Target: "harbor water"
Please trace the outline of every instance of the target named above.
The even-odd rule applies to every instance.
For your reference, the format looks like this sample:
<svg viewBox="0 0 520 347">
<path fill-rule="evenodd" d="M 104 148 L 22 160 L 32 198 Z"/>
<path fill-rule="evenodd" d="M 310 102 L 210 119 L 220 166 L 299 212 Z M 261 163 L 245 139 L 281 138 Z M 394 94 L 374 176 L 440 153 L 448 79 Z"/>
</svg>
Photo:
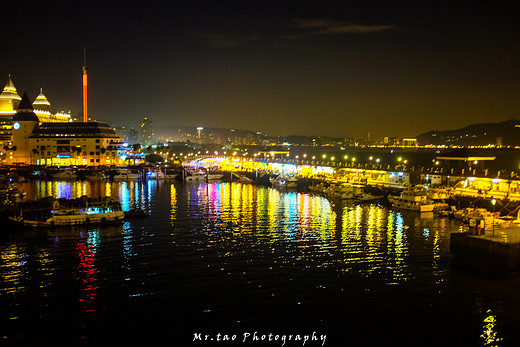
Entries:
<svg viewBox="0 0 520 347">
<path fill-rule="evenodd" d="M 69 346 L 120 345 L 159 346 L 449 346 L 520 346 L 520 282 L 519 278 L 491 279 L 452 268 L 449 246 L 450 234 L 465 229 L 459 220 L 396 210 L 380 204 L 359 204 L 352 201 L 331 201 L 319 195 L 293 191 L 286 191 L 235 182 L 85 182 L 33 181 L 18 185 L 29 200 L 50 196 L 65 198 L 109 196 L 121 202 L 125 211 L 136 205 L 150 213 L 147 217 L 124 220 L 123 225 L 78 227 L 2 232 L 0 239 L 0 337 L 2 345 L 34 346 L 39 345 Z"/>
</svg>

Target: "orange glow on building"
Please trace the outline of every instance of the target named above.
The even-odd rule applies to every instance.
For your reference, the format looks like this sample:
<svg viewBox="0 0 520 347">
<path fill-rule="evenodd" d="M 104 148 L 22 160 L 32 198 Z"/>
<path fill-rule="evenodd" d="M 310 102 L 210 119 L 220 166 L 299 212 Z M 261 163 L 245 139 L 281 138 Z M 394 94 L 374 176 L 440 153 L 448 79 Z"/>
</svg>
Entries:
<svg viewBox="0 0 520 347">
<path fill-rule="evenodd" d="M 88 122 L 88 116 L 87 97 L 87 67 L 85 66 L 83 66 L 83 112 L 83 120 L 84 122 Z"/>
<path fill-rule="evenodd" d="M 87 79 L 87 73 L 86 52 L 86 47 L 84 47 L 84 55 L 83 76 L 83 120 L 85 123 L 88 122 L 88 115 L 87 96 L 87 84 L 88 86 Z"/>
</svg>

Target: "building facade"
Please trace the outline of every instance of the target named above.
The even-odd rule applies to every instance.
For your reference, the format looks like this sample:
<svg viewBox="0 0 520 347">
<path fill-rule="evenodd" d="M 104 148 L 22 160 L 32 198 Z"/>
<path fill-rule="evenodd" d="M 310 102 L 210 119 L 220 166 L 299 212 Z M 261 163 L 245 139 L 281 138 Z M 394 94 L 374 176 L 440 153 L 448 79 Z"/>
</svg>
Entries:
<svg viewBox="0 0 520 347">
<path fill-rule="evenodd" d="M 13 139 L 13 124 L 12 119 L 15 115 L 22 99 L 18 94 L 10 75 L 9 75 L 8 80 L 0 96 L 0 144 L 2 147 L 9 146 Z M 71 114 L 62 112 L 54 113 L 53 114 L 50 103 L 43 93 L 41 88 L 38 96 L 32 104 L 33 112 L 38 118 L 39 123 L 48 122 L 71 122 Z"/>
<path fill-rule="evenodd" d="M 17 112 L 12 118 L 12 140 L 9 145 L 4 147 L 7 164 L 25 164 L 55 166 L 85 165 L 89 166 L 112 165 L 123 165 L 125 160 L 118 156 L 119 138 L 112 128 L 107 123 L 97 122 L 40 122 L 26 93 L 25 93 L 20 101 Z"/>
<path fill-rule="evenodd" d="M 145 117 L 142 122 L 140 128 L 140 142 L 141 146 L 145 147 L 150 146 L 154 143 L 154 136 L 152 122 L 149 118 Z"/>
</svg>

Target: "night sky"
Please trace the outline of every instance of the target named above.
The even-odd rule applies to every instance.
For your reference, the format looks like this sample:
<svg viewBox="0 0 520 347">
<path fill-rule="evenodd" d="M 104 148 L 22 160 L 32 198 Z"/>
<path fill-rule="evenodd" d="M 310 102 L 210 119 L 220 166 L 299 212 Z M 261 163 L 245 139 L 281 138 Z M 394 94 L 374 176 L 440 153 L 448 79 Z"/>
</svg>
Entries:
<svg viewBox="0 0 520 347">
<path fill-rule="evenodd" d="M 493 2 L 383 1 L 173 1 L 167 6 L 153 1 L 96 3 L 76 1 L 3 4 L 1 24 L 3 39 L 0 69 L 0 85 L 4 86 L 10 73 L 20 95 L 26 90 L 33 100 L 41 87 L 55 110 L 72 110 L 78 117 L 82 112 L 82 78 L 83 50 L 86 45 L 89 80 L 89 116 L 116 125 L 137 125 L 145 117 L 150 117 L 158 134 L 168 125 L 219 127 L 259 131 L 272 135 L 317 135 L 366 138 L 370 131 L 372 140 L 387 136 L 415 136 L 426 131 L 456 129 L 473 123 L 496 122 L 519 117 L 520 56 L 518 12 L 514 8 L 514 2 Z"/>
</svg>

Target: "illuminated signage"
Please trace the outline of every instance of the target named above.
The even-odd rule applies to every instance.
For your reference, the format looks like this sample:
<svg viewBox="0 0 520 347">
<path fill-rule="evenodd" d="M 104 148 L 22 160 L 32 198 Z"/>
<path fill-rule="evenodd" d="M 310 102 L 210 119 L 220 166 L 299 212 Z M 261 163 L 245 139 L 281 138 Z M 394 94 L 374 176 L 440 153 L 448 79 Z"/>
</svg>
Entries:
<svg viewBox="0 0 520 347">
<path fill-rule="evenodd" d="M 19 122 L 15 122 L 13 125 L 13 127 L 16 131 L 17 130 L 20 128 L 20 123 Z"/>
</svg>

